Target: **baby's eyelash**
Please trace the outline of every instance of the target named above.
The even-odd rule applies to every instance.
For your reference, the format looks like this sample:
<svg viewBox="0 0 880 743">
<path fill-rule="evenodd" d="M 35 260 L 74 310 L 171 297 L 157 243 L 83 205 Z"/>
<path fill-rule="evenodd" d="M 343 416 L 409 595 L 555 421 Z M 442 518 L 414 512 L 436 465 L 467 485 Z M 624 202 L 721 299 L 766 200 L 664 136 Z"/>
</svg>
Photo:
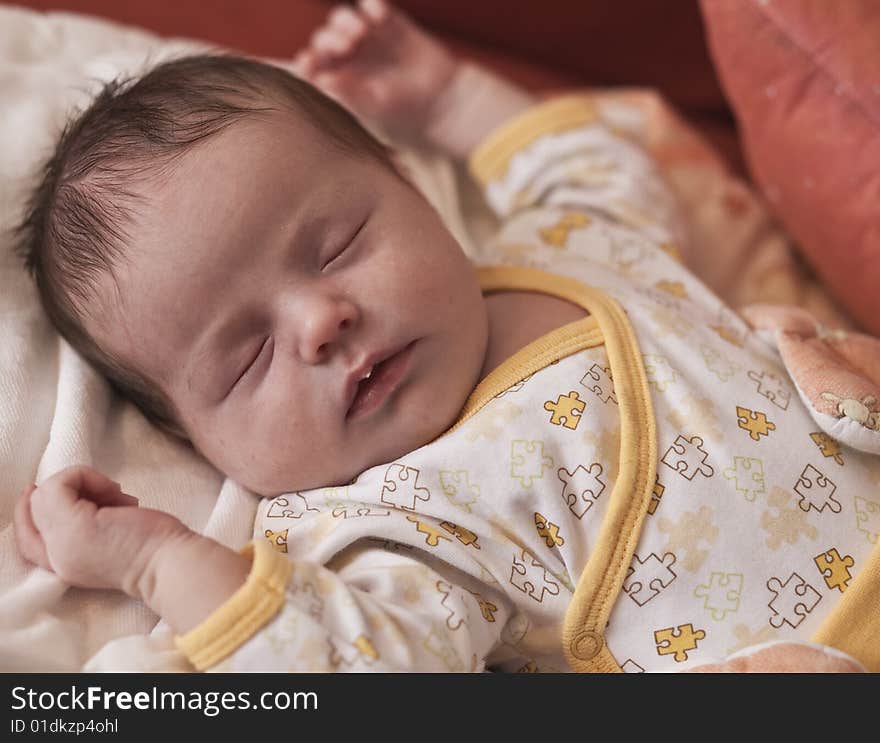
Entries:
<svg viewBox="0 0 880 743">
<path fill-rule="evenodd" d="M 271 336 L 268 336 L 259 347 L 256 353 L 250 361 L 245 366 L 231 387 L 235 388 L 241 380 L 245 378 L 253 368 L 260 357 L 264 352 L 267 345 L 271 341 Z"/>
<path fill-rule="evenodd" d="M 360 224 L 355 231 L 344 243 L 331 259 L 322 266 L 322 270 L 334 262 L 338 258 L 345 253 L 348 249 L 355 241 L 369 220 L 367 216 Z"/>
</svg>

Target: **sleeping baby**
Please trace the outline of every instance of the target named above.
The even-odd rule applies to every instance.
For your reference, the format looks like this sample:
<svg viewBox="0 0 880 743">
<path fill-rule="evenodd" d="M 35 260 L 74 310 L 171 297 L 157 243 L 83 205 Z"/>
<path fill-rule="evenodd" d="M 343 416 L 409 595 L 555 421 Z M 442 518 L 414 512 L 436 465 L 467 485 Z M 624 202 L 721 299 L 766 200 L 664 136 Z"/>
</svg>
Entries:
<svg viewBox="0 0 880 743">
<path fill-rule="evenodd" d="M 23 250 L 48 315 L 67 340 L 155 423 L 187 441 L 223 473 L 262 496 L 252 542 L 239 553 L 190 530 L 169 514 L 143 508 L 117 484 L 89 466 L 70 467 L 27 489 L 16 504 L 15 531 L 22 555 L 75 586 L 118 589 L 143 601 L 172 626 L 178 647 L 197 669 L 280 671 L 609 671 L 746 670 L 757 656 L 768 670 L 880 669 L 877 611 L 866 611 L 880 591 L 880 458 L 839 445 L 809 414 L 776 351 L 680 264 L 677 205 L 649 157 L 606 125 L 583 96 L 540 101 L 477 66 L 458 61 L 413 23 L 378 0 L 336 10 L 289 71 L 235 56 L 195 56 L 164 63 L 136 81 L 111 83 L 63 133 L 21 228 Z M 501 225 L 492 240 L 470 260 L 387 148 L 348 110 L 394 140 L 434 148 L 466 161 Z"/>
</svg>

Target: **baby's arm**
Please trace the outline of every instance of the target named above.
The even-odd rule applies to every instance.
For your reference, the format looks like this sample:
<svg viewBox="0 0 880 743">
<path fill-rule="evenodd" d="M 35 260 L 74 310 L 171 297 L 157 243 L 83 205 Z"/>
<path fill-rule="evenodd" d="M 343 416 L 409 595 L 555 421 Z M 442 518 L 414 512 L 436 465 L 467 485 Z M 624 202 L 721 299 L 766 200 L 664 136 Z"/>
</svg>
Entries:
<svg viewBox="0 0 880 743">
<path fill-rule="evenodd" d="M 533 105 L 535 100 L 525 91 L 481 67 L 458 60 L 440 43 L 382 0 L 359 0 L 357 7 L 339 6 L 330 15 L 325 25 L 313 34 L 309 46 L 294 59 L 295 72 L 344 104 L 365 120 L 399 140 L 437 147 L 454 156 L 466 158 L 484 137 L 502 123 Z"/>
<path fill-rule="evenodd" d="M 325 26 L 315 33 L 308 47 L 295 58 L 294 71 L 396 138 L 434 146 L 454 156 L 471 159 L 471 168 L 495 211 L 504 218 L 534 207 L 562 207 L 590 212 L 596 219 L 613 221 L 646 234 L 656 243 L 674 243 L 683 236 L 674 198 L 650 157 L 642 149 L 609 129 L 584 96 L 567 96 L 539 104 L 530 94 L 478 65 L 458 61 L 436 40 L 382 0 L 360 0 L 356 9 L 341 6 L 331 13 Z"/>
<path fill-rule="evenodd" d="M 245 587 L 202 625 L 178 640 L 178 646 L 199 670 L 330 672 L 340 671 L 411 672 L 482 671 L 492 651 L 501 644 L 500 637 L 512 613 L 510 600 L 421 551 L 401 545 L 385 547 L 371 539 L 358 539 L 325 564 L 281 554 L 268 540 L 259 538 L 250 545 L 255 562 Z M 288 544 L 298 536 L 290 530 Z"/>
<path fill-rule="evenodd" d="M 79 587 L 118 589 L 142 601 L 166 620 L 178 634 L 190 630 L 228 599 L 245 581 L 250 569 L 250 560 L 214 541 L 191 531 L 176 518 L 160 511 L 138 508 L 136 499 L 123 493 L 120 486 L 96 470 L 85 467 L 70 467 L 49 478 L 39 486 L 30 486 L 17 501 L 14 517 L 15 536 L 21 553 L 28 560 L 55 573 L 66 582 Z"/>
<path fill-rule="evenodd" d="M 137 507 L 136 499 L 123 493 L 119 485 L 89 467 L 71 467 L 26 490 L 16 505 L 14 524 L 19 549 L 27 559 L 55 573 L 66 582 L 79 587 L 119 589 L 144 602 L 165 620 L 178 636 L 178 646 L 199 670 L 213 669 L 223 660 L 225 668 L 265 671 L 344 670 L 401 671 L 481 670 L 512 612 L 507 601 L 476 585 L 464 588 L 465 577 L 438 563 L 435 570 L 415 557 L 388 552 L 363 540 L 329 566 L 300 560 L 290 561 L 261 538 L 242 555 L 195 533 L 169 514 Z"/>
</svg>

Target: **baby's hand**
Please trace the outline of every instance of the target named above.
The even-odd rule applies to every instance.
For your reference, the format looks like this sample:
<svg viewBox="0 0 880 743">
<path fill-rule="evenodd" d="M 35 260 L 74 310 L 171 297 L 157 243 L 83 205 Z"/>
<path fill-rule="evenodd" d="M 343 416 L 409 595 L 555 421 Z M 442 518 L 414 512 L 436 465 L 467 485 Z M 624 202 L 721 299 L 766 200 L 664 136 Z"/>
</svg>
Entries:
<svg viewBox="0 0 880 743">
<path fill-rule="evenodd" d="M 358 115 L 399 139 L 417 140 L 431 119 L 436 105 L 455 74 L 458 64 L 448 51 L 401 13 L 391 8 L 382 0 L 358 0 L 357 7 L 339 6 L 331 12 L 325 25 L 314 33 L 308 46 L 294 58 L 293 68 L 296 73 L 351 109 Z"/>
<path fill-rule="evenodd" d="M 29 486 L 20 497 L 15 507 L 14 522 L 15 535 L 20 551 L 26 559 L 54 572 L 64 581 L 79 587 L 120 589 L 137 598 L 143 598 L 144 583 L 152 573 L 151 563 L 162 547 L 191 533 L 179 520 L 163 512 L 138 508 L 136 498 L 123 493 L 120 486 L 94 469 L 78 466 L 63 470 L 37 486 Z"/>
</svg>

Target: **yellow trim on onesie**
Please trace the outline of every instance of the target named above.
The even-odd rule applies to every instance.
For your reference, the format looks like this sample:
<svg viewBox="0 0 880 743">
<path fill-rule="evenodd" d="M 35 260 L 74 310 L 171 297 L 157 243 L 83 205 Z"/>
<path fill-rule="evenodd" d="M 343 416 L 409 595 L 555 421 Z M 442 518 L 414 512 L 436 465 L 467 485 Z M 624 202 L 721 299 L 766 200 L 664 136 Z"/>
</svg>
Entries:
<svg viewBox="0 0 880 743">
<path fill-rule="evenodd" d="M 531 342 L 503 362 L 480 382 L 467 399 L 455 423 L 438 438 L 442 438 L 453 432 L 497 395 L 550 364 L 577 352 L 603 344 L 602 334 L 594 317 L 589 316 L 580 320 L 574 321 L 552 331 Z M 539 271 L 529 274 L 527 269 L 496 267 L 474 267 L 483 295 L 501 291 L 523 290 L 555 295 L 551 282 L 542 281 L 542 276 L 552 276 Z"/>
<path fill-rule="evenodd" d="M 484 187 L 490 182 L 502 179 L 513 156 L 536 140 L 549 134 L 555 134 L 585 125 L 596 120 L 598 115 L 595 108 L 583 95 L 566 95 L 533 107 L 494 130 L 472 154 L 469 161 L 470 171 L 479 184 Z"/>
<path fill-rule="evenodd" d="M 259 539 L 247 544 L 240 553 L 253 559 L 252 567 L 246 581 L 233 596 L 187 634 L 176 638 L 176 646 L 192 663 L 200 671 L 218 663 L 248 640 L 254 633 L 274 617 L 284 604 L 286 586 L 293 569 L 293 564 L 276 551 L 267 540 Z"/>
<path fill-rule="evenodd" d="M 831 646 L 850 654 L 861 662 L 871 672 L 880 673 L 880 542 L 874 548 L 867 563 L 863 566 L 811 639 L 815 642 Z"/>
<path fill-rule="evenodd" d="M 657 470 L 656 424 L 650 392 L 640 350 L 633 329 L 620 305 L 602 292 L 564 276 L 524 267 L 485 267 L 476 269 L 483 292 L 513 290 L 541 292 L 567 300 L 586 309 L 592 316 L 566 326 L 537 340 L 503 363 L 484 380 L 467 402 L 477 405 L 476 394 L 485 386 L 485 395 L 499 391 L 502 383 L 523 378 L 535 370 L 530 358 L 546 349 L 545 364 L 574 352 L 550 354 L 550 341 L 558 335 L 567 341 L 569 348 L 585 348 L 595 344 L 595 324 L 599 328 L 606 347 L 620 413 L 620 454 L 619 473 L 595 546 L 582 573 L 564 621 L 562 643 L 566 658 L 573 670 L 584 672 L 620 672 L 621 668 L 608 649 L 604 639 L 604 630 L 629 568 L 651 497 Z M 466 404 L 463 416 L 474 413 Z"/>
</svg>

